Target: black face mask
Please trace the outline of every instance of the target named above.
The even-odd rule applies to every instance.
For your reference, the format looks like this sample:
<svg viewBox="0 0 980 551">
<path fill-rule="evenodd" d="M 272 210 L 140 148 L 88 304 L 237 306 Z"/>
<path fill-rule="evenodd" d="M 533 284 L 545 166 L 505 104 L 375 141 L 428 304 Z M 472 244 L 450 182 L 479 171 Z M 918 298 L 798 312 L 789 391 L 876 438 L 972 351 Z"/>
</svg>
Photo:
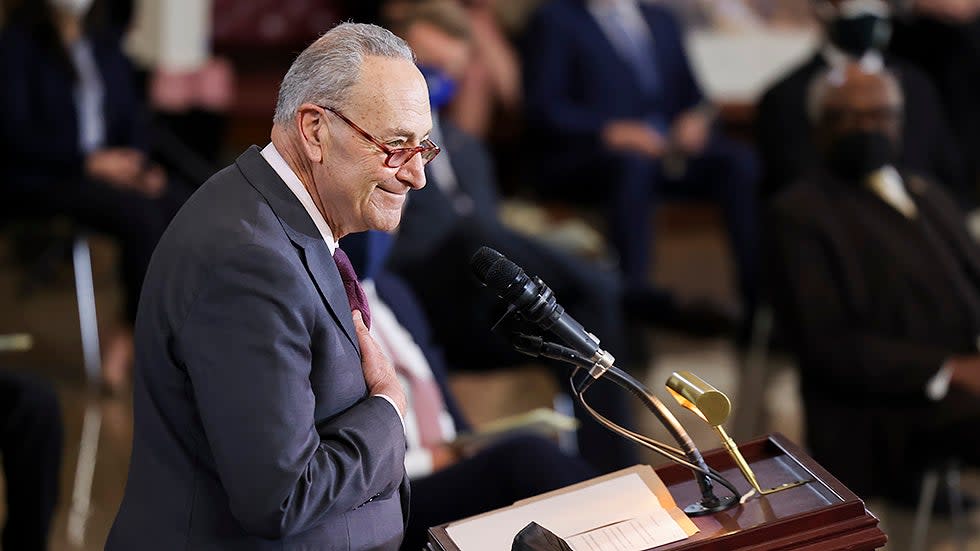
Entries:
<svg viewBox="0 0 980 551">
<path fill-rule="evenodd" d="M 871 14 L 864 14 L 854 17 L 839 17 L 831 21 L 828 28 L 828 35 L 832 43 L 846 53 L 855 57 L 860 57 L 869 50 L 882 50 L 888 43 L 891 33 L 891 23 L 889 19 Z"/>
<path fill-rule="evenodd" d="M 887 165 L 894 164 L 897 156 L 897 147 L 888 136 L 879 131 L 854 131 L 839 136 L 829 147 L 826 153 L 827 161 L 832 171 L 838 176 L 847 180 L 857 180 Z"/>
</svg>

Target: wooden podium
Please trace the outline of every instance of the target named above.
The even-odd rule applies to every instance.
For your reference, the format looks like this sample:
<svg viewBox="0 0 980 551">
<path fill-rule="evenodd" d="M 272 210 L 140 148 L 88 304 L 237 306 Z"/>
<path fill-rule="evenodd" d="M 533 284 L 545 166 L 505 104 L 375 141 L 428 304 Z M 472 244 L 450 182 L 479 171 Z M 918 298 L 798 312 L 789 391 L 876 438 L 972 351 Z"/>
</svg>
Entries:
<svg viewBox="0 0 980 551">
<path fill-rule="evenodd" d="M 723 512 L 691 519 L 700 530 L 688 539 L 654 548 L 658 551 L 817 551 L 845 550 L 854 551 L 873 550 L 885 545 L 887 537 L 878 527 L 878 519 L 865 509 L 863 501 L 794 444 L 780 434 L 774 434 L 739 445 L 764 489 L 797 480 L 813 480 L 805 485 L 765 496 L 755 496 L 745 503 Z M 655 469 L 681 508 L 697 500 L 700 494 L 690 469 L 676 464 L 671 464 Z M 743 493 L 749 491 L 749 486 L 731 458 L 724 449 L 716 449 L 704 454 L 706 462 L 720 471 Z M 461 551 L 448 536 L 445 525 L 429 528 L 429 547 L 436 551 Z M 727 490 L 716 485 L 720 496 Z"/>
</svg>

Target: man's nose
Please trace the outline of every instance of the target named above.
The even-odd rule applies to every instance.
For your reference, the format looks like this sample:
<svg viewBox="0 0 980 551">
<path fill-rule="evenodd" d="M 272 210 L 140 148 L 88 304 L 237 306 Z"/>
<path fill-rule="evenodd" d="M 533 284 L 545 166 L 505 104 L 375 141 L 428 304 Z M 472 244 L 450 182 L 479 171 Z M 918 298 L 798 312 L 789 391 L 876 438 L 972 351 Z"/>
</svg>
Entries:
<svg viewBox="0 0 980 551">
<path fill-rule="evenodd" d="M 416 153 L 411 159 L 401 166 L 396 174 L 397 179 L 413 189 L 420 189 L 426 185 L 426 179 L 424 169 L 425 163 L 420 153 Z"/>
</svg>

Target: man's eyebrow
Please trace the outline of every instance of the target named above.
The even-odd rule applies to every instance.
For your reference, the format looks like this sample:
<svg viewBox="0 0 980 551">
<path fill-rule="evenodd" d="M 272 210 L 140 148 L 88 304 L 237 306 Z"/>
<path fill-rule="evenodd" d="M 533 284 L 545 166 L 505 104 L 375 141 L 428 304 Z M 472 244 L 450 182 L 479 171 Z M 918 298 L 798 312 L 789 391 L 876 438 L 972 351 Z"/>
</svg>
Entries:
<svg viewBox="0 0 980 551">
<path fill-rule="evenodd" d="M 393 137 L 402 137 L 406 139 L 406 141 L 411 141 L 416 138 L 416 134 L 414 131 L 401 127 L 396 127 L 389 130 L 383 135 Z M 422 135 L 426 137 L 431 133 L 431 129 Z"/>
<path fill-rule="evenodd" d="M 402 127 L 394 127 L 386 131 L 385 135 L 395 137 L 393 136 L 404 137 L 410 140 L 415 137 L 415 132 Z"/>
</svg>

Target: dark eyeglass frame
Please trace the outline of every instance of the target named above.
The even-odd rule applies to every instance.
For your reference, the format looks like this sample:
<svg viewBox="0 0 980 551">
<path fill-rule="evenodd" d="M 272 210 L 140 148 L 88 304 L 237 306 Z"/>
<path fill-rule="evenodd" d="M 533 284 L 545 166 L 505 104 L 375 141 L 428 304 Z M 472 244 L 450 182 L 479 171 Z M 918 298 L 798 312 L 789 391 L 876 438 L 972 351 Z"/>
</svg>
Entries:
<svg viewBox="0 0 980 551">
<path fill-rule="evenodd" d="M 429 139 L 422 140 L 419 146 L 406 148 L 391 148 L 361 128 L 337 110 L 327 106 L 317 105 L 321 108 L 334 114 L 362 136 L 376 146 L 387 155 L 383 165 L 390 168 L 399 168 L 410 161 L 416 154 L 420 154 L 424 165 L 432 161 L 442 149 Z"/>
</svg>

